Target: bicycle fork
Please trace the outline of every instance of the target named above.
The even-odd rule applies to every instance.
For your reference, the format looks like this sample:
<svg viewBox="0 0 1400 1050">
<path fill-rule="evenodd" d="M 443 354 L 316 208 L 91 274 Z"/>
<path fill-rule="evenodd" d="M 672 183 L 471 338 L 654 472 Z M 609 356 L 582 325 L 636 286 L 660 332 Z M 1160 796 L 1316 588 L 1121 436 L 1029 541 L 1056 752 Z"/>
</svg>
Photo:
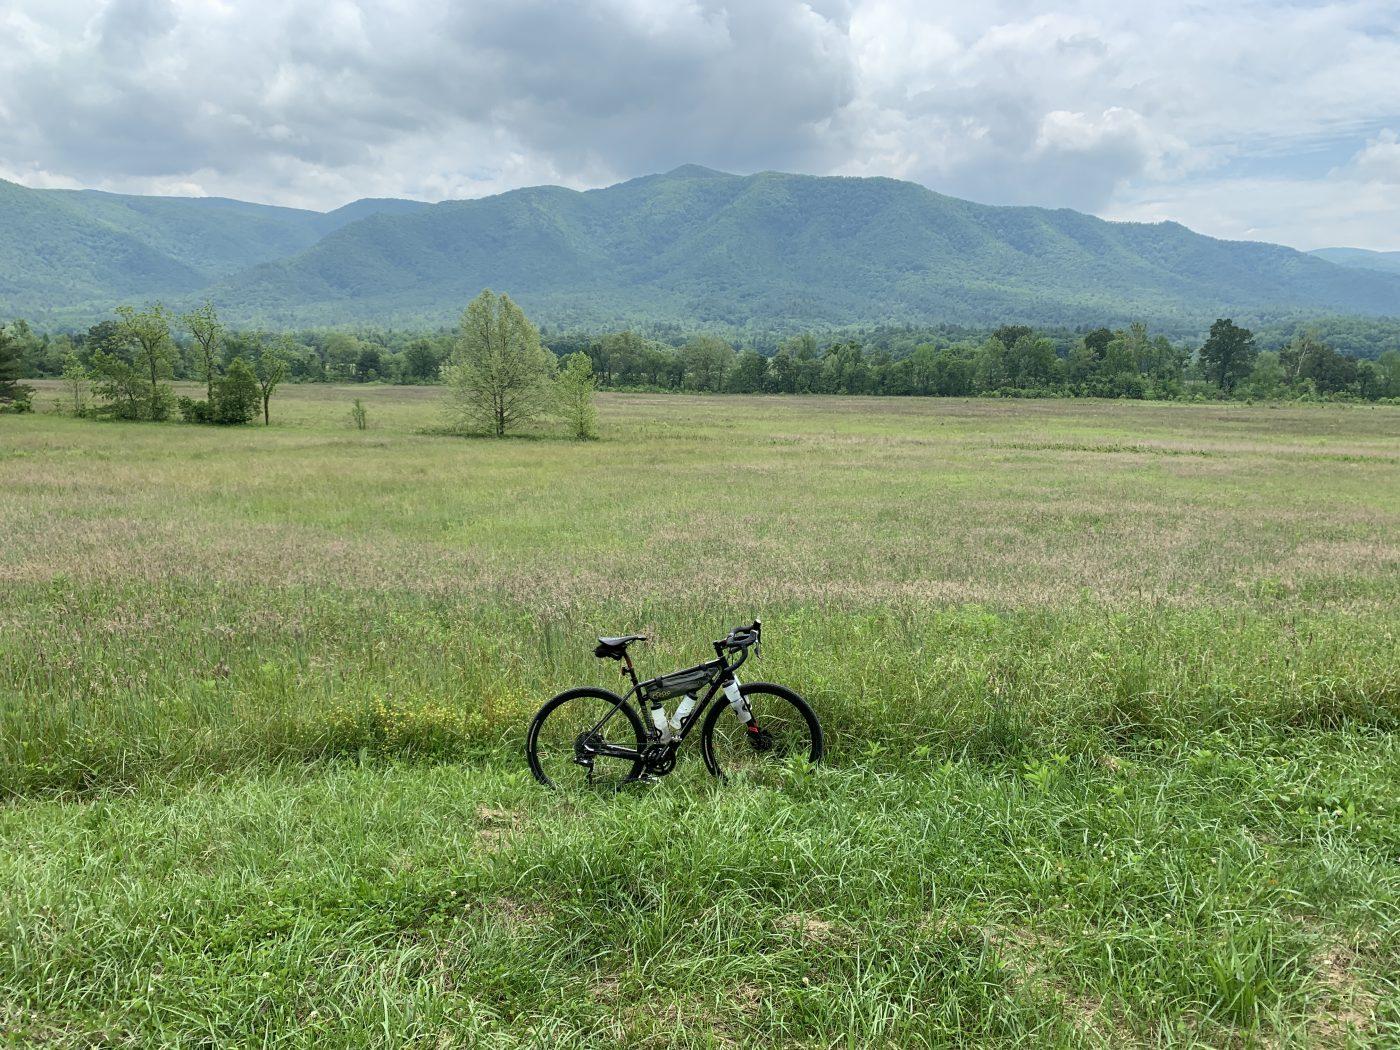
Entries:
<svg viewBox="0 0 1400 1050">
<path fill-rule="evenodd" d="M 723 691 L 736 717 L 747 726 L 752 726 L 754 722 L 751 710 L 746 700 L 742 695 L 740 684 L 736 676 L 731 675 L 729 679 L 723 684 Z"/>
<path fill-rule="evenodd" d="M 728 681 L 723 684 L 723 690 L 734 714 L 745 726 L 751 746 L 757 751 L 768 751 L 774 746 L 771 736 L 760 728 L 745 697 L 741 693 L 741 687 L 736 675 L 731 675 Z"/>
</svg>

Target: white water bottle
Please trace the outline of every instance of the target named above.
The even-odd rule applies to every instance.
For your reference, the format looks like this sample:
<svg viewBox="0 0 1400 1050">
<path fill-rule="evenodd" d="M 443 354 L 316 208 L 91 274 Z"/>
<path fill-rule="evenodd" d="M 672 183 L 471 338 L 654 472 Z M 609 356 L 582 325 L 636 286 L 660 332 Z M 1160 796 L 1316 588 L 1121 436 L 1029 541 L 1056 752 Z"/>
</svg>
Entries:
<svg viewBox="0 0 1400 1050">
<path fill-rule="evenodd" d="M 680 702 L 670 720 L 669 727 L 672 733 L 679 733 L 688 719 L 696 704 L 694 695 L 686 694 Z"/>
<path fill-rule="evenodd" d="M 650 715 L 661 742 L 669 742 L 671 738 L 671 727 L 662 703 L 658 701 L 655 705 L 650 708 Z"/>
<path fill-rule="evenodd" d="M 728 701 L 737 718 L 742 722 L 746 724 L 750 722 L 752 718 L 751 710 L 746 700 L 740 692 L 740 686 L 736 678 L 732 678 L 724 684 L 723 690 Z"/>
</svg>

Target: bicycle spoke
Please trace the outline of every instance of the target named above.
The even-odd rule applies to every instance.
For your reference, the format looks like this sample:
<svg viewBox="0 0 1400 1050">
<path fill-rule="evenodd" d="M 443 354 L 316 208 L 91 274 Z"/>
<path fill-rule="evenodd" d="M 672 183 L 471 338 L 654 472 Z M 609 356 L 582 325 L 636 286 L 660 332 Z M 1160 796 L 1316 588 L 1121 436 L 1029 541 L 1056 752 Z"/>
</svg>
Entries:
<svg viewBox="0 0 1400 1050">
<path fill-rule="evenodd" d="M 548 712 L 536 732 L 532 751 L 540 772 L 557 788 L 594 790 L 617 787 L 635 775 L 636 760 L 597 753 L 600 748 L 609 746 L 636 749 L 639 745 L 631 722 L 620 714 L 614 714 L 614 702 L 602 697 L 586 695 L 570 698 Z"/>
<path fill-rule="evenodd" d="M 797 760 L 814 760 L 818 757 L 817 730 L 796 706 L 782 694 L 757 692 L 745 695 L 754 719 L 754 727 L 741 723 L 731 710 L 723 710 L 717 717 L 711 739 L 713 756 L 722 773 L 729 778 L 762 778 Z"/>
</svg>

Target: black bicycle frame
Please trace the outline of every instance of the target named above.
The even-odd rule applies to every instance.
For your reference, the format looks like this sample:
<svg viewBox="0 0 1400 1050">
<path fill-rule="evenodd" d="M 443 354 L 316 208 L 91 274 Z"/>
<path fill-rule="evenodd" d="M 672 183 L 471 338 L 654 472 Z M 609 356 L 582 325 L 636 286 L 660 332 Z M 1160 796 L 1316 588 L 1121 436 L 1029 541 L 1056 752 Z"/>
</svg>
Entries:
<svg viewBox="0 0 1400 1050">
<path fill-rule="evenodd" d="M 652 747 L 641 750 L 614 745 L 602 740 L 593 745 L 593 753 L 600 756 L 637 761 L 656 761 L 674 753 L 689 734 L 692 728 L 700 723 L 701 717 L 714 700 L 716 695 L 749 657 L 748 647 L 741 649 L 739 659 L 731 663 L 726 658 L 723 643 L 715 642 L 717 660 L 671 673 L 678 674 L 685 671 L 713 667 L 715 672 L 703 698 L 699 700 L 684 724 L 665 744 L 655 743 L 665 749 L 652 755 Z M 624 650 L 623 659 L 624 667 L 622 673 L 632 681 L 632 688 L 589 731 L 590 737 L 598 734 L 624 704 L 635 695 L 644 700 L 640 691 L 644 683 L 640 681 L 630 656 Z"/>
</svg>

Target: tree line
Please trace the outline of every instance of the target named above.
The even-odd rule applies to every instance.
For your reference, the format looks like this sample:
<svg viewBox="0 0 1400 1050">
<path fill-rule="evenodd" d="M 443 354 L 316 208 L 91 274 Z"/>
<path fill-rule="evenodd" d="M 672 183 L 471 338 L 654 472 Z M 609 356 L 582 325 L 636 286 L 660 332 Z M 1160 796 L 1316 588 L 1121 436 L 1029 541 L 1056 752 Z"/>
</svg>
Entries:
<svg viewBox="0 0 1400 1050">
<path fill-rule="evenodd" d="M 595 338 L 565 337 L 551 343 L 556 352 L 585 352 L 603 388 L 680 390 L 739 393 L 842 394 L 908 396 L 1070 396 L 1146 399 L 1179 399 L 1191 397 L 1243 397 L 1265 399 L 1316 397 L 1380 400 L 1400 397 L 1400 350 L 1387 350 L 1374 362 L 1338 353 L 1311 330 L 1300 331 L 1278 351 L 1260 351 L 1253 331 L 1220 318 L 1199 348 L 1175 343 L 1137 323 L 1120 330 L 1096 329 L 1063 346 L 1025 325 L 1003 325 L 982 338 L 920 343 L 903 353 L 867 348 L 853 338 L 821 344 L 812 334 L 788 338 L 770 355 L 737 348 L 714 336 L 696 336 L 676 348 L 626 331 Z"/>
<path fill-rule="evenodd" d="M 1400 350 L 1387 349 L 1372 361 L 1339 352 L 1313 328 L 1301 328 L 1276 350 L 1260 350 L 1255 332 L 1221 318 L 1200 345 L 1172 341 L 1138 323 L 1119 329 L 1100 328 L 1070 337 L 1017 325 L 916 341 L 917 332 L 895 339 L 789 337 L 762 352 L 707 334 L 658 340 L 630 330 L 597 335 L 566 333 L 540 339 L 558 362 L 578 353 L 586 357 L 596 384 L 603 389 L 715 392 L 919 396 L 1074 396 L 1165 399 L 1224 397 L 1260 399 L 1328 398 L 1376 401 L 1400 398 Z M 4 328 L 12 373 L 66 376 L 76 388 L 89 379 L 112 414 L 162 419 L 177 410 L 193 422 L 237 422 L 252 418 L 255 400 L 267 422 L 271 392 L 280 381 L 436 383 L 447 380 L 462 331 L 262 333 L 224 327 L 208 306 L 177 318 L 158 306 L 139 311 L 123 308 L 116 317 L 76 334 L 38 335 L 21 321 Z M 207 394 L 201 403 L 173 400 L 162 386 L 168 378 L 204 380 Z"/>
<path fill-rule="evenodd" d="M 238 336 L 229 332 L 210 303 L 177 317 L 159 302 L 142 309 L 120 306 L 115 320 L 95 325 L 66 352 L 62 367 L 63 395 L 59 405 L 77 415 L 163 423 L 176 412 L 185 423 L 234 425 L 248 423 L 261 414 L 265 426 L 271 424 L 271 397 L 306 352 L 291 336 Z M 509 298 L 487 290 L 466 306 L 447 355 L 434 367 L 433 377 L 446 385 L 446 406 L 456 429 L 502 436 L 536 423 L 543 416 L 555 417 L 575 439 L 596 437 L 595 377 L 587 354 L 575 353 L 559 358 L 543 346 L 539 331 Z M 0 408 L 28 411 L 32 389 L 19 382 L 25 364 L 20 342 L 8 329 L 0 326 Z M 184 378 L 197 377 L 205 383 L 205 398 L 176 397 L 172 385 L 181 348 L 174 335 L 178 329 L 187 335 Z M 363 431 L 368 425 L 367 407 L 356 397 L 351 412 L 352 424 Z"/>
<path fill-rule="evenodd" d="M 169 376 L 177 380 L 202 380 L 212 366 L 226 370 L 239 356 L 249 363 L 257 360 L 272 346 L 285 364 L 287 382 L 382 382 L 420 384 L 437 382 L 457 338 L 454 329 L 414 333 L 373 330 L 355 332 L 334 330 L 266 332 L 254 329 L 239 329 L 219 322 L 213 348 L 187 320 L 193 315 L 176 316 L 166 312 L 170 339 L 166 347 Z M 38 378 L 58 378 L 73 361 L 91 369 L 95 352 L 122 348 L 128 341 L 119 317 L 98 323 L 81 332 L 39 333 L 21 318 L 4 326 L 19 355 L 22 376 Z"/>
<path fill-rule="evenodd" d="M 272 395 L 288 374 L 285 340 L 263 338 L 241 341 L 239 352 L 228 354 L 223 344 L 228 333 L 210 304 L 177 317 L 160 302 L 141 308 L 118 306 L 115 319 L 94 326 L 78 340 L 67 339 L 62 358 L 55 364 L 63 384 L 62 404 L 78 416 L 99 415 L 128 420 L 163 421 L 178 413 L 185 422 L 233 425 L 248 423 L 261 414 L 265 425 L 271 422 L 270 406 Z M 178 328 L 188 333 L 192 364 L 181 369 L 178 378 L 199 378 L 205 382 L 205 398 L 176 397 L 171 384 L 183 355 L 174 335 Z M 0 328 L 0 376 L 14 367 L 5 361 L 24 363 L 24 340 L 34 338 L 25 325 Z M 13 403 L 27 407 L 30 395 L 27 387 Z M 0 398 L 6 393 L 0 383 Z"/>
</svg>

